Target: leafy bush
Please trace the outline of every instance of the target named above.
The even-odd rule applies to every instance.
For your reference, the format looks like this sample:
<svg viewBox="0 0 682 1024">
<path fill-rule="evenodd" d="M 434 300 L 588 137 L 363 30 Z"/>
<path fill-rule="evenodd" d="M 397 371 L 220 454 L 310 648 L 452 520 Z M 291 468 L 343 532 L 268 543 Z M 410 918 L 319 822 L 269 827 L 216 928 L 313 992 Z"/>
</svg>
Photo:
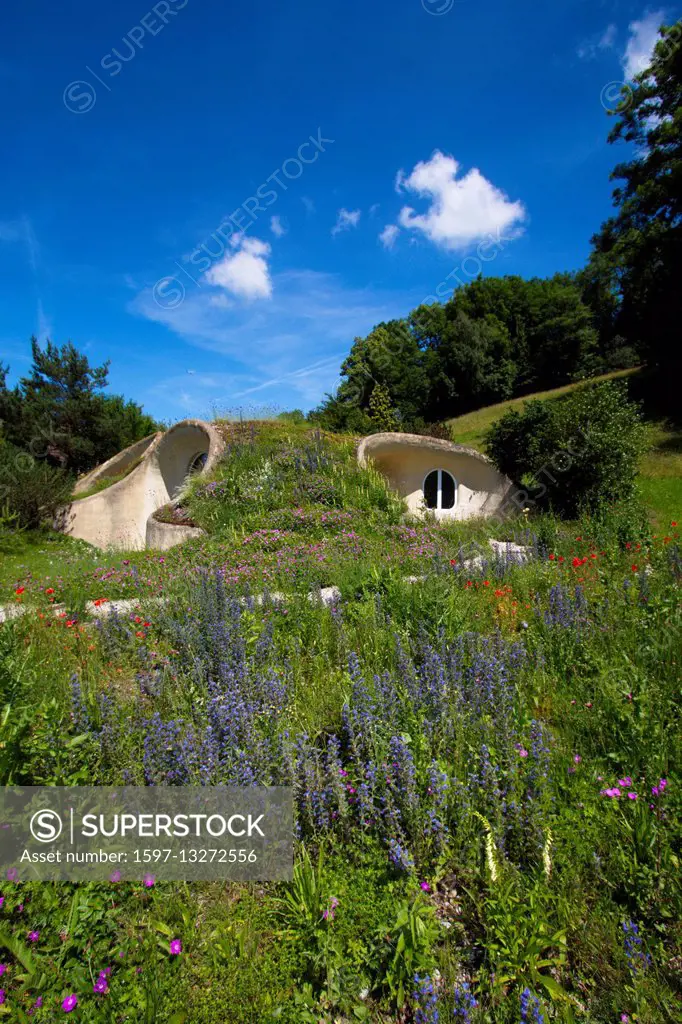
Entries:
<svg viewBox="0 0 682 1024">
<path fill-rule="evenodd" d="M 528 402 L 522 413 L 510 411 L 492 426 L 486 438 L 486 450 L 499 469 L 528 490 L 528 503 L 550 508 L 560 515 L 572 517 L 582 509 L 590 510 L 629 498 L 633 495 L 639 460 L 646 450 L 645 431 L 638 406 L 628 400 L 626 387 L 622 382 L 606 381 L 597 385 L 587 386 L 559 399 Z"/>
<path fill-rule="evenodd" d="M 45 521 L 54 521 L 59 507 L 68 501 L 73 485 L 73 478 L 63 470 L 56 469 L 10 444 L 0 440 L 0 520 L 14 529 L 35 528 Z"/>
</svg>

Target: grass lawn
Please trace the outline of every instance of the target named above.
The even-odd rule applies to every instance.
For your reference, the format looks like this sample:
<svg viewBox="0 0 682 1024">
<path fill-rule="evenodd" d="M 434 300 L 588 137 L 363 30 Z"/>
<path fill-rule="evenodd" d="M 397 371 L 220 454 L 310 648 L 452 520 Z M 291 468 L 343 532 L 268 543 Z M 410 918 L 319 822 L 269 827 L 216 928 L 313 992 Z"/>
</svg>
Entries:
<svg viewBox="0 0 682 1024">
<path fill-rule="evenodd" d="M 447 421 L 447 425 L 450 427 L 453 441 L 483 451 L 483 439 L 489 428 L 508 411 L 515 410 L 521 412 L 525 403 L 535 399 L 547 400 L 566 394 L 581 386 L 582 382 L 543 392 L 529 395 L 482 408 Z M 637 369 L 626 369 L 591 379 L 589 383 L 625 377 L 637 372 Z"/>
</svg>

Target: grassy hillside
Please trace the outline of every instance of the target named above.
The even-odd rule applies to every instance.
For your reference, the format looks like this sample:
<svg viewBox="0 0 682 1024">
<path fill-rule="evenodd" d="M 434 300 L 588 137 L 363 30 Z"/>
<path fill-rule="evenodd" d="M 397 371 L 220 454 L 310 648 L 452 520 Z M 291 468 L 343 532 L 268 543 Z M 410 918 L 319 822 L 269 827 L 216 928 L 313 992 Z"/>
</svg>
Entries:
<svg viewBox="0 0 682 1024">
<path fill-rule="evenodd" d="M 639 482 L 639 489 L 644 502 L 650 510 L 653 523 L 662 528 L 671 521 L 682 516 L 682 430 L 663 420 L 651 419 L 647 424 L 651 449 L 642 459 Z M 524 404 L 533 399 L 545 400 L 557 398 L 574 390 L 582 384 L 574 384 L 562 388 L 530 395 L 483 408 L 448 421 L 454 441 L 470 446 L 480 451 L 484 450 L 484 437 L 489 428 L 507 412 L 511 410 L 523 411 Z M 594 378 L 595 382 L 609 379 L 633 377 L 639 372 L 635 368 Z"/>
<path fill-rule="evenodd" d="M 481 451 L 483 450 L 483 437 L 492 424 L 510 410 L 522 411 L 524 405 L 529 401 L 537 399 L 543 400 L 555 398 L 568 393 L 581 386 L 582 382 L 551 390 L 530 394 L 525 396 L 482 408 L 447 421 L 452 433 L 452 437 L 455 442 L 473 447 Z M 593 378 L 591 382 L 622 378 L 637 373 L 637 369 L 628 369 Z"/>
</svg>

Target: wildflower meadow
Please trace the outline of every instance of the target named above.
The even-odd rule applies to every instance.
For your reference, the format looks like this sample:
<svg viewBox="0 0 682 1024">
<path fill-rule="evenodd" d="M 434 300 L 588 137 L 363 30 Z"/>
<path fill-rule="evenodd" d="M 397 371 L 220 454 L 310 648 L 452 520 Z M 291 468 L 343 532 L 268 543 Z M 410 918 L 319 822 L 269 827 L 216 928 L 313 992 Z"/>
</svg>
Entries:
<svg viewBox="0 0 682 1024">
<path fill-rule="evenodd" d="M 205 536 L 167 552 L 105 553 L 43 534 L 0 574 L 1 600 L 28 610 L 0 627 L 1 765 L 2 785 L 278 785 L 294 787 L 293 883 L 162 882 L 151 873 L 131 884 L 114 871 L 108 883 L 38 883 L 16 871 L 0 885 L 0 1016 L 23 1022 L 162 1021 L 177 1024 L 340 1022 L 660 1024 L 682 1020 L 681 755 L 680 704 L 682 548 L 676 519 L 653 525 L 638 503 L 623 503 L 568 521 L 521 511 L 497 524 L 410 522 L 378 473 L 357 467 L 352 439 L 285 424 L 226 426 L 227 452 L 211 477 L 194 480 L 183 502 L 183 521 L 203 527 Z M 133 608 L 106 614 L 106 605 L 121 597 L 139 599 Z M 102 614 L 88 617 L 84 602 L 93 601 Z M 523 562 L 503 542 L 524 546 Z"/>
</svg>

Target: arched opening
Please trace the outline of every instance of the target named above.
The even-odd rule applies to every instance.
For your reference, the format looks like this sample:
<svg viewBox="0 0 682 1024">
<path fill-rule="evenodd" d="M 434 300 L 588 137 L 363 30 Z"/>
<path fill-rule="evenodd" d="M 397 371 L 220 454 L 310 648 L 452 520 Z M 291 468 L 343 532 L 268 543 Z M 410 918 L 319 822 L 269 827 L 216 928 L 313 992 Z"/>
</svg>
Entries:
<svg viewBox="0 0 682 1024">
<path fill-rule="evenodd" d="M 188 475 L 192 475 L 201 472 L 205 467 L 208 457 L 208 451 L 201 451 L 194 455 L 190 460 L 188 468 Z"/>
<path fill-rule="evenodd" d="M 166 433 L 160 442 L 157 452 L 158 468 L 161 474 L 168 495 L 171 500 L 177 497 L 183 488 L 189 475 L 199 472 L 203 469 L 208 458 L 210 442 L 209 435 L 201 426 L 193 423 L 180 423 Z"/>
<path fill-rule="evenodd" d="M 439 469 L 429 472 L 423 482 L 424 503 L 426 508 L 435 511 L 445 511 L 455 508 L 457 496 L 457 480 L 446 470 Z"/>
</svg>

